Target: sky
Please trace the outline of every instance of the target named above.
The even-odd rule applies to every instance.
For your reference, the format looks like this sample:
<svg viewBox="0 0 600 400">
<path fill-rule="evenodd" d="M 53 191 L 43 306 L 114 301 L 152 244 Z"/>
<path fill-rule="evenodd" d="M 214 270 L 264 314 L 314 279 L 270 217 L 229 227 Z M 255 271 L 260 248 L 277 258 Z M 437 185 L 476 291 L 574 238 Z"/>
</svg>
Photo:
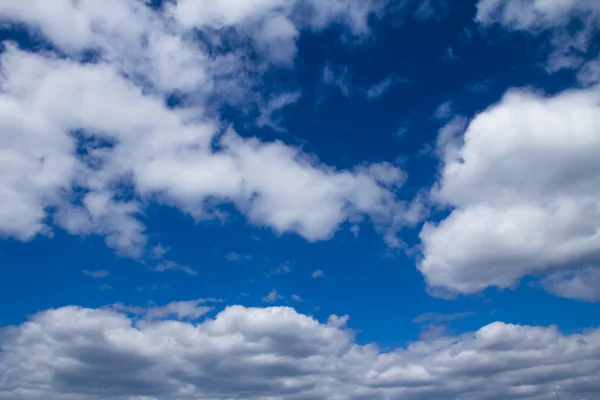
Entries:
<svg viewBox="0 0 600 400">
<path fill-rule="evenodd" d="M 403 400 L 596 399 L 600 394 L 600 6 L 598 0 L 81 0 L 0 0 L 0 400 L 93 400 Z"/>
</svg>

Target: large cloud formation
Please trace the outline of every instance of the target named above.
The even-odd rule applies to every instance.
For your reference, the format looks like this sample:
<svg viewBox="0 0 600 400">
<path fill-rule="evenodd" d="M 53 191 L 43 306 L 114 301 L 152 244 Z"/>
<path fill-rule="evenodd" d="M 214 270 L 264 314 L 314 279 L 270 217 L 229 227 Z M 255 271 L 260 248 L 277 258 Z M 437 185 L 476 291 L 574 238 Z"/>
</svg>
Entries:
<svg viewBox="0 0 600 400">
<path fill-rule="evenodd" d="M 112 0 L 100 3 L 92 0 L 28 1 L 0 1 L 0 20 L 24 25 L 33 36 L 49 42 L 43 51 L 6 43 L 0 58 L 2 68 L 0 102 L 0 203 L 0 234 L 26 240 L 57 225 L 74 234 L 105 235 L 108 245 L 127 255 L 139 256 L 145 249 L 147 238 L 141 215 L 150 201 L 176 207 L 198 220 L 219 214 L 218 205 L 231 202 L 254 223 L 270 227 L 279 233 L 296 232 L 311 241 L 329 238 L 344 221 L 370 218 L 378 224 L 402 224 L 408 205 L 396 200 L 395 190 L 405 181 L 405 173 L 388 163 L 359 166 L 352 170 L 335 170 L 299 149 L 278 141 L 266 143 L 254 138 L 243 138 L 221 121 L 215 106 L 226 102 L 243 108 L 255 102 L 259 75 L 276 64 L 284 68 L 292 63 L 296 53 L 295 40 L 301 30 L 322 30 L 330 23 L 342 24 L 352 38 L 368 34 L 367 19 L 379 10 L 378 2 L 344 0 L 296 2 L 269 0 L 217 2 L 195 1 L 168 2 L 156 9 L 141 1 Z M 175 97 L 180 100 L 177 107 L 166 101 Z"/>
<path fill-rule="evenodd" d="M 600 87 L 597 61 L 580 59 L 570 67 L 579 68 L 578 77 L 581 87 L 549 96 L 529 89 L 511 90 L 495 105 L 475 116 L 465 129 L 468 121 L 457 117 L 439 132 L 438 151 L 442 164 L 440 177 L 432 192 L 435 201 L 452 209 L 450 215 L 439 222 L 428 222 L 421 231 L 422 258 L 418 266 L 432 289 L 444 288 L 456 293 L 473 293 L 491 286 L 502 288 L 512 287 L 524 276 L 543 276 L 541 285 L 549 291 L 560 296 L 587 301 L 600 301 L 600 188 Z M 476 18 L 482 24 L 500 23 L 507 28 L 537 33 L 548 31 L 556 47 L 548 61 L 570 58 L 578 40 L 581 56 L 589 46 L 590 37 L 600 29 L 600 3 L 593 1 L 551 1 L 480 0 Z M 582 17 L 581 32 L 569 28 L 573 19 Z M 448 294 L 447 290 L 438 291 L 432 293 Z"/>
<path fill-rule="evenodd" d="M 591 330 L 581 334 L 562 335 L 554 326 L 546 328 L 495 323 L 457 337 L 443 337 L 427 342 L 421 341 L 383 353 L 374 345 L 358 345 L 346 325 L 348 318 L 331 316 L 326 324 L 288 308 L 247 308 L 231 305 L 214 318 L 196 324 L 174 320 L 137 320 L 111 309 L 87 309 L 68 307 L 41 312 L 23 324 L 2 331 L 0 361 L 0 399 L 14 400 L 31 399 L 125 400 L 154 399 L 184 400 L 189 399 L 413 399 L 550 399 L 557 391 L 565 398 L 591 399 L 584 394 L 600 391 L 600 330 Z"/>
<path fill-rule="evenodd" d="M 547 283 L 558 291 L 564 280 L 578 279 L 578 274 L 597 275 L 600 262 L 600 127 L 600 90 L 594 89 L 567 91 L 550 98 L 528 91 L 510 91 L 499 103 L 474 118 L 464 133 L 464 144 L 454 140 L 444 141 L 444 163 L 438 185 L 433 192 L 435 199 L 454 208 L 449 216 L 439 223 L 427 223 L 420 234 L 423 245 L 423 259 L 418 266 L 431 286 L 439 286 L 463 293 L 473 293 L 489 286 L 510 287 L 524 276 L 551 273 L 574 269 L 572 274 L 559 279 L 553 278 Z M 598 290 L 592 279 L 586 279 L 581 285 L 592 285 L 585 291 L 571 291 L 568 296 L 590 300 L 597 299 Z"/>
</svg>

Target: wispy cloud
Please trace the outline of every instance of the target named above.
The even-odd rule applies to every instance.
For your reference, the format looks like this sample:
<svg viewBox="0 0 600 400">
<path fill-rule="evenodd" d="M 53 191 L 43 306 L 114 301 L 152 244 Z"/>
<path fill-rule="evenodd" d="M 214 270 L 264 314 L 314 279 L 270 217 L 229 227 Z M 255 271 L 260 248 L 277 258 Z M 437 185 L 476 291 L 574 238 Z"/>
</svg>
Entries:
<svg viewBox="0 0 600 400">
<path fill-rule="evenodd" d="M 323 70 L 323 74 L 322 79 L 324 84 L 329 86 L 336 87 L 344 97 L 350 97 L 352 92 L 351 85 L 351 75 L 349 72 L 347 67 L 339 66 L 327 65 Z"/>
<path fill-rule="evenodd" d="M 392 74 L 384 79 L 378 83 L 368 87 L 365 91 L 366 98 L 370 101 L 374 101 L 380 98 L 385 94 L 394 86 L 401 83 L 410 83 L 409 79 L 399 77 L 399 76 Z"/>
<path fill-rule="evenodd" d="M 479 81 L 471 83 L 472 84 L 467 85 L 467 90 L 468 90 L 473 93 L 486 93 L 490 90 L 494 83 L 493 81 L 488 79 L 484 79 L 484 80 Z"/>
<path fill-rule="evenodd" d="M 151 250 L 152 256 L 155 259 L 162 259 L 164 256 L 169 250 L 170 249 L 160 244 L 155 245 Z"/>
<path fill-rule="evenodd" d="M 453 111 L 453 102 L 451 99 L 440 104 L 436 109 L 433 115 L 434 118 L 437 119 L 441 120 L 449 118 L 452 115 Z"/>
<path fill-rule="evenodd" d="M 174 317 L 178 320 L 195 320 L 206 314 L 214 309 L 214 307 L 205 305 L 207 303 L 215 303 L 222 301 L 218 299 L 211 298 L 207 299 L 198 299 L 187 301 L 174 301 L 160 307 L 151 301 L 146 307 L 126 305 L 122 303 L 117 303 L 107 306 L 120 312 L 130 314 L 143 319 L 153 320 L 156 319 L 164 319 Z"/>
<path fill-rule="evenodd" d="M 181 265 L 173 261 L 165 260 L 158 264 L 153 270 L 158 272 L 162 272 L 170 270 L 181 271 L 194 276 L 195 276 L 199 273 L 197 271 L 186 265 Z"/>
<path fill-rule="evenodd" d="M 321 270 L 315 270 L 311 275 L 312 278 L 315 278 L 324 277 L 324 272 Z"/>
<path fill-rule="evenodd" d="M 264 275 L 268 278 L 279 275 L 284 274 L 288 274 L 291 272 L 291 268 L 288 264 L 284 263 L 276 267 L 271 268 L 271 270 Z"/>
<path fill-rule="evenodd" d="M 287 129 L 282 126 L 281 110 L 294 104 L 301 98 L 301 92 L 296 92 L 282 93 L 273 97 L 265 104 L 260 107 L 260 114 L 255 123 L 260 127 L 268 127 L 279 132 L 287 132 Z"/>
<path fill-rule="evenodd" d="M 234 262 L 239 261 L 246 261 L 250 260 L 254 257 L 253 256 L 248 254 L 243 254 L 235 252 L 229 252 L 225 257 L 226 260 Z"/>
<path fill-rule="evenodd" d="M 99 279 L 108 277 L 110 274 L 108 271 L 104 270 L 82 270 L 82 273 L 95 279 Z"/>
<path fill-rule="evenodd" d="M 440 313 L 428 313 L 422 314 L 414 318 L 412 322 L 420 325 L 421 330 L 420 339 L 427 342 L 435 340 L 443 336 L 451 333 L 449 330 L 449 324 L 450 322 L 466 318 L 474 314 L 474 312 L 461 312 L 459 313 L 444 314 Z"/>
<path fill-rule="evenodd" d="M 279 300 L 283 299 L 284 297 L 280 295 L 276 289 L 272 289 L 272 291 L 267 294 L 262 300 L 264 302 L 273 304 Z"/>
</svg>

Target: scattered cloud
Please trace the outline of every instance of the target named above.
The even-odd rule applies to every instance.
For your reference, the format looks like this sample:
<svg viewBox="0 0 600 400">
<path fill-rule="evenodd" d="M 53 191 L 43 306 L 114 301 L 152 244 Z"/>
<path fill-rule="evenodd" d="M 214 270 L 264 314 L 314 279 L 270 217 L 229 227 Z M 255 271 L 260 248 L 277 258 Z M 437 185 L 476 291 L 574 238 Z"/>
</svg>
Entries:
<svg viewBox="0 0 600 400">
<path fill-rule="evenodd" d="M 295 42 L 301 30 L 320 31 L 334 23 L 354 37 L 369 34 L 369 18 L 379 16 L 377 2 L 341 1 L 330 2 L 265 0 L 242 3 L 169 2 L 159 9 L 147 6 L 145 2 L 110 2 L 109 6 L 97 8 L 90 2 L 66 2 L 57 10 L 49 10 L 41 0 L 1 4 L 0 19 L 32 29 L 66 58 L 8 44 L 0 56 L 2 67 L 0 105 L 4 148 L 0 152 L 0 157 L 15 161 L 0 165 L 0 175 L 6 187 L 0 194 L 0 234 L 26 241 L 59 227 L 74 235 L 98 235 L 122 255 L 139 258 L 148 253 L 148 234 L 142 219 L 147 206 L 154 203 L 173 207 L 197 221 L 215 218 L 218 202 L 234 205 L 252 224 L 269 227 L 277 233 L 295 232 L 311 242 L 330 238 L 344 222 L 360 214 L 382 226 L 404 208 L 391 187 L 370 173 L 378 168 L 397 169 L 385 164 L 339 170 L 319 162 L 317 158 L 281 141 L 267 142 L 237 134 L 227 122 L 221 120 L 217 112 L 224 103 L 254 109 L 260 106 L 256 94 L 268 99 L 260 123 L 277 123 L 275 112 L 298 97 L 293 94 L 274 95 L 261 89 L 261 78 L 271 65 L 289 66 L 296 54 Z M 216 44 L 226 32 L 234 32 L 253 45 L 258 57 L 247 57 L 245 46 L 210 53 L 201 43 L 190 39 L 192 30 L 200 31 Z M 349 94 L 344 74 L 326 73 L 325 79 Z M 77 61 L 91 49 L 100 54 L 98 62 L 81 63 Z M 168 108 L 164 99 L 176 92 L 187 100 Z"/>
<path fill-rule="evenodd" d="M 407 121 L 402 121 L 399 125 L 395 133 L 394 132 L 394 137 L 398 139 L 403 138 L 410 130 L 410 123 Z"/>
<path fill-rule="evenodd" d="M 82 273 L 95 279 L 99 279 L 108 277 L 110 274 L 108 271 L 104 270 L 82 270 Z"/>
<path fill-rule="evenodd" d="M 113 287 L 107 284 L 102 284 L 104 285 L 100 285 L 98 288 L 99 291 L 113 291 L 114 289 Z"/>
<path fill-rule="evenodd" d="M 360 345 L 354 341 L 354 332 L 347 327 L 348 317 L 331 316 L 326 324 L 288 308 L 247 308 L 231 305 L 211 319 L 196 323 L 181 321 L 137 321 L 126 314 L 110 309 L 58 308 L 36 314 L 23 324 L 10 328 L 1 338 L 0 371 L 6 371 L 6 379 L 0 389 L 0 399 L 22 400 L 34 397 L 55 400 L 73 398 L 80 400 L 97 399 L 100 387 L 103 396 L 121 399 L 145 397 L 170 399 L 263 398 L 375 399 L 380 400 L 395 398 L 493 400 L 512 398 L 537 400 L 545 398 L 558 391 L 564 399 L 600 391 L 600 330 L 591 329 L 581 333 L 564 335 L 554 327 L 536 327 L 495 322 L 476 331 L 455 336 L 443 335 L 430 341 L 416 341 L 405 347 L 383 352 L 374 344 Z"/>
<path fill-rule="evenodd" d="M 324 67 L 322 79 L 324 84 L 330 86 L 337 88 L 344 97 L 350 97 L 352 92 L 351 83 L 351 75 L 349 72 L 347 67 L 341 66 L 328 65 Z"/>
<path fill-rule="evenodd" d="M 384 79 L 378 83 L 368 87 L 365 91 L 366 98 L 370 101 L 376 100 L 380 98 L 384 95 L 394 86 L 401 83 L 407 83 L 411 81 L 400 77 L 396 75 L 392 74 Z"/>
<path fill-rule="evenodd" d="M 254 257 L 253 256 L 249 254 L 243 254 L 234 252 L 230 252 L 225 256 L 226 260 L 231 261 L 246 261 L 250 260 Z"/>
<path fill-rule="evenodd" d="M 417 316 L 412 322 L 420 325 L 421 331 L 419 336 L 422 341 L 429 342 L 450 334 L 449 325 L 452 321 L 454 321 L 466 318 L 474 314 L 473 312 L 463 312 L 459 313 L 446 314 L 436 313 L 427 313 Z"/>
<path fill-rule="evenodd" d="M 272 267 L 265 275 L 265 277 L 270 278 L 274 276 L 280 275 L 283 274 L 288 274 L 291 272 L 291 268 L 287 263 L 283 263 L 276 267 Z"/>
<path fill-rule="evenodd" d="M 414 2 L 419 5 L 418 6 L 413 13 L 413 17 L 419 20 L 426 20 L 430 19 L 439 20 L 445 17 L 449 11 L 450 3 L 446 0 L 422 0 L 418 2 Z"/>
<path fill-rule="evenodd" d="M 453 102 L 451 99 L 440 104 L 436 109 L 433 115 L 435 119 L 443 120 L 448 118 L 452 116 L 453 112 Z"/>
<path fill-rule="evenodd" d="M 324 272 L 321 270 L 315 270 L 311 275 L 312 278 L 315 278 L 324 277 Z"/>
<path fill-rule="evenodd" d="M 262 301 L 267 303 L 271 303 L 271 304 L 276 302 L 279 300 L 283 299 L 284 297 L 280 295 L 276 289 L 272 289 L 265 297 L 263 297 Z"/>
<path fill-rule="evenodd" d="M 586 54 L 590 48 L 596 35 L 600 29 L 600 3 L 596 1 L 566 0 L 562 1 L 534 1 L 506 0 L 479 0 L 477 4 L 476 20 L 484 27 L 499 24 L 507 29 L 517 31 L 526 31 L 533 35 L 538 35 L 545 32 L 550 32 L 551 51 L 548 57 L 546 68 L 550 73 L 563 69 L 576 69 L 586 62 Z"/>
<path fill-rule="evenodd" d="M 473 93 L 487 93 L 491 88 L 494 84 L 493 80 L 485 79 L 480 81 L 479 81 L 471 83 L 472 84 L 467 85 L 467 90 L 468 90 Z"/>
<path fill-rule="evenodd" d="M 420 324 L 425 323 L 443 323 L 463 319 L 470 316 L 474 314 L 473 312 L 462 312 L 458 313 L 445 314 L 439 313 L 428 313 L 422 314 L 414 318 L 412 322 Z"/>
<path fill-rule="evenodd" d="M 281 114 L 281 110 L 294 104 L 301 98 L 301 92 L 292 92 L 290 93 L 285 93 L 279 94 L 270 99 L 262 108 L 261 106 L 260 115 L 256 122 L 259 127 L 268 127 L 279 132 L 287 132 L 286 128 L 282 127 L 282 122 L 279 114 Z"/>
<path fill-rule="evenodd" d="M 181 265 L 173 261 L 167 260 L 161 262 L 155 267 L 151 270 L 158 272 L 163 272 L 171 270 L 176 271 L 180 271 L 184 272 L 189 275 L 195 276 L 199 274 L 197 271 L 186 265 Z"/>
<path fill-rule="evenodd" d="M 174 301 L 162 306 L 158 306 L 152 302 L 147 307 L 135 306 L 128 306 L 121 303 L 116 303 L 110 306 L 109 308 L 119 312 L 148 320 L 161 320 L 175 317 L 178 320 L 196 320 L 214 309 L 215 307 L 203 305 L 209 303 L 219 302 L 219 299 L 197 299 L 188 301 Z"/>
<path fill-rule="evenodd" d="M 160 244 L 155 245 L 151 250 L 152 258 L 157 259 L 162 259 L 164 256 L 169 250 L 169 248 L 165 247 Z"/>
<path fill-rule="evenodd" d="M 291 299 L 295 302 L 301 302 L 303 301 L 301 297 L 295 294 L 294 293 L 291 297 Z"/>
<path fill-rule="evenodd" d="M 445 60 L 455 60 L 458 58 L 455 52 L 454 48 L 450 47 L 449 46 L 446 50 L 444 57 Z"/>
</svg>

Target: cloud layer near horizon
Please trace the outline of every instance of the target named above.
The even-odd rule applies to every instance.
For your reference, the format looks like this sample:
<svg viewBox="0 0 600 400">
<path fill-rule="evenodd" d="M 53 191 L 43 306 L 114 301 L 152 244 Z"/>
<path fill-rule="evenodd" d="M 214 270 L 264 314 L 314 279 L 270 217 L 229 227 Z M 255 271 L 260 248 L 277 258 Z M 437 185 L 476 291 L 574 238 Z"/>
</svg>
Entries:
<svg viewBox="0 0 600 400">
<path fill-rule="evenodd" d="M 331 316 L 326 324 L 285 307 L 249 308 L 231 305 L 214 317 L 197 324 L 173 320 L 136 320 L 113 309 L 91 309 L 68 307 L 41 312 L 19 326 L 5 329 L 0 336 L 0 371 L 5 372 L 0 387 L 0 399 L 15 400 L 36 399 L 121 400 L 166 398 L 174 400 L 201 399 L 402 399 L 406 398 L 487 400 L 498 399 L 549 399 L 556 390 L 566 398 L 586 398 L 584 394 L 600 390 L 600 330 L 590 330 L 580 334 L 563 335 L 554 327 L 521 326 L 495 322 L 474 332 L 411 343 L 408 347 L 382 352 L 374 345 L 359 346 L 354 340 L 354 334 L 346 325 L 348 317 Z M 192 311 L 202 300 L 153 308 L 177 313 L 185 308 L 184 317 L 197 317 L 203 313 Z"/>
</svg>

